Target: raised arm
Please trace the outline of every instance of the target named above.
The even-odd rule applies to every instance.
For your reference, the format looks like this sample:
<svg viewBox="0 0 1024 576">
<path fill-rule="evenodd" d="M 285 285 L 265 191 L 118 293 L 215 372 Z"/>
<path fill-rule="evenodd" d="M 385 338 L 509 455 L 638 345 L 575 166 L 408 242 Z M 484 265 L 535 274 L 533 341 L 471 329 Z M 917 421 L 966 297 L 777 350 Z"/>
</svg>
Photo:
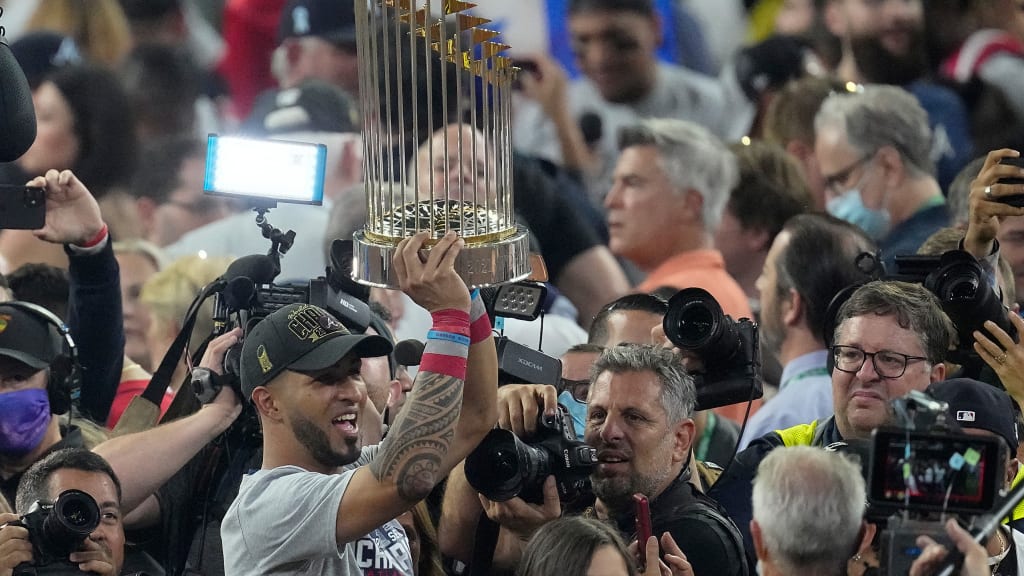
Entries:
<svg viewBox="0 0 1024 576">
<path fill-rule="evenodd" d="M 339 544 L 358 538 L 398 515 L 426 496 L 447 474 L 455 463 L 453 450 L 463 450 L 474 442 L 457 427 L 462 408 L 470 341 L 470 294 L 464 283 L 454 271 L 454 261 L 465 242 L 450 232 L 432 248 L 424 261 L 419 253 L 428 234 L 421 233 L 400 243 L 395 254 L 394 267 L 402 289 L 418 304 L 431 312 L 433 323 L 412 392 L 376 456 L 368 466 L 360 468 L 354 473 L 342 499 L 337 516 L 336 536 Z"/>
<path fill-rule="evenodd" d="M 122 510 L 127 513 L 132 511 L 190 461 L 206 445 L 230 427 L 241 411 L 241 405 L 236 394 L 226 385 L 214 400 L 192 415 L 145 431 L 113 438 L 92 449 L 107 460 L 122 481 Z M 220 374 L 223 366 L 223 357 L 228 348 L 238 342 L 242 330 L 236 329 L 212 340 L 208 346 L 200 365 Z"/>
<path fill-rule="evenodd" d="M 118 266 L 112 250 L 111 242 L 97 202 L 83 183 L 69 170 L 49 170 L 45 175 L 34 178 L 28 185 L 44 187 L 46 196 L 46 216 L 44 228 L 33 232 L 36 237 L 51 243 L 63 245 L 69 257 L 69 307 L 67 324 L 78 349 L 82 372 L 80 408 L 85 415 L 100 423 L 105 422 L 120 380 L 123 359 L 124 339 Z"/>
</svg>

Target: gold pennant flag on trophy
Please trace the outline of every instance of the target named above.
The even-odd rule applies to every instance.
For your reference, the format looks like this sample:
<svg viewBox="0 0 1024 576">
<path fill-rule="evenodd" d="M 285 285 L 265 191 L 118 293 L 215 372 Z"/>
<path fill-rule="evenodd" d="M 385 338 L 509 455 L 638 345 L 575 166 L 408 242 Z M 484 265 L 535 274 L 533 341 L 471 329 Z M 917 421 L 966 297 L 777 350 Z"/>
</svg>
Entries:
<svg viewBox="0 0 1024 576">
<path fill-rule="evenodd" d="M 458 14 L 456 19 L 459 30 L 468 30 L 476 28 L 481 25 L 491 23 L 492 21 L 486 18 L 464 14 Z"/>
<path fill-rule="evenodd" d="M 471 3 L 460 0 L 444 0 L 442 8 L 444 15 L 454 14 L 466 11 L 477 6 L 476 4 Z"/>
<path fill-rule="evenodd" d="M 483 28 L 475 28 L 471 30 L 470 39 L 471 46 L 475 46 L 493 39 L 499 36 L 499 32 Z"/>
</svg>

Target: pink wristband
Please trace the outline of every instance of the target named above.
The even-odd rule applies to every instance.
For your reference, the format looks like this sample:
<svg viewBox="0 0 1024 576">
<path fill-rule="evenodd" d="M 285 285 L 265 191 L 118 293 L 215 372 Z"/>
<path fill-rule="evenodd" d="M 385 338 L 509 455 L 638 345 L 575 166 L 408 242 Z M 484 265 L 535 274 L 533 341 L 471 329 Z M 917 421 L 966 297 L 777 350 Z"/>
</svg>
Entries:
<svg viewBox="0 0 1024 576">
<path fill-rule="evenodd" d="M 469 334 L 471 345 L 485 340 L 492 335 L 492 326 L 489 318 L 487 314 L 484 314 L 471 323 Z"/>
<path fill-rule="evenodd" d="M 426 352 L 422 354 L 418 370 L 434 373 L 447 375 L 461 380 L 465 380 L 467 367 L 467 361 L 466 357 L 456 356 Z"/>
<path fill-rule="evenodd" d="M 433 324 L 432 329 L 437 331 L 454 333 L 466 336 L 470 336 L 470 318 L 469 313 L 461 310 L 453 309 L 446 309 L 431 313 Z"/>
</svg>

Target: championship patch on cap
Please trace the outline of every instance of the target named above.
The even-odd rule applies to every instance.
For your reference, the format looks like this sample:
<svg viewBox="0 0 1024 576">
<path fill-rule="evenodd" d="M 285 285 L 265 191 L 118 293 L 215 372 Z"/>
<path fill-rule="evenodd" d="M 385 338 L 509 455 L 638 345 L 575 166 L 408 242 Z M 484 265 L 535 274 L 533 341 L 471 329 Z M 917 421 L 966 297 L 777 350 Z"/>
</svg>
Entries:
<svg viewBox="0 0 1024 576">
<path fill-rule="evenodd" d="M 307 340 L 311 342 L 315 342 L 326 336 L 339 332 L 349 333 L 346 328 L 335 318 L 318 307 L 307 305 L 302 305 L 290 313 L 288 317 L 288 329 L 298 340 Z"/>
<path fill-rule="evenodd" d="M 965 410 L 961 410 L 956 412 L 956 420 L 959 422 L 976 422 L 976 415 L 974 411 Z"/>
</svg>

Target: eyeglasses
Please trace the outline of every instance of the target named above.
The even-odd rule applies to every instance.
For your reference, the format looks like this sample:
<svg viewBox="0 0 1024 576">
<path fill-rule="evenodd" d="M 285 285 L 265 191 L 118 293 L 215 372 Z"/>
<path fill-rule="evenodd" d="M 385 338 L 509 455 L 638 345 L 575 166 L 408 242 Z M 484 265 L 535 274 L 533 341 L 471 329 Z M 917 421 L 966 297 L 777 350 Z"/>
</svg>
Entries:
<svg viewBox="0 0 1024 576">
<path fill-rule="evenodd" d="M 869 353 L 852 346 L 836 345 L 831 348 L 835 362 L 835 368 L 843 372 L 856 373 L 861 369 L 867 357 L 871 357 L 873 366 L 876 373 L 883 378 L 893 379 L 901 377 L 905 372 L 908 363 L 916 361 L 927 361 L 927 357 L 913 356 L 885 350 L 873 353 Z"/>
<path fill-rule="evenodd" d="M 853 171 L 857 169 L 874 157 L 868 154 L 847 167 L 832 175 L 828 176 L 823 176 L 824 187 L 831 192 L 838 195 L 844 192 L 845 183 L 848 181 Z"/>
<path fill-rule="evenodd" d="M 559 394 L 563 391 L 568 391 L 571 396 L 578 402 L 586 404 L 590 385 L 590 380 L 574 380 L 563 378 L 559 378 Z"/>
</svg>

